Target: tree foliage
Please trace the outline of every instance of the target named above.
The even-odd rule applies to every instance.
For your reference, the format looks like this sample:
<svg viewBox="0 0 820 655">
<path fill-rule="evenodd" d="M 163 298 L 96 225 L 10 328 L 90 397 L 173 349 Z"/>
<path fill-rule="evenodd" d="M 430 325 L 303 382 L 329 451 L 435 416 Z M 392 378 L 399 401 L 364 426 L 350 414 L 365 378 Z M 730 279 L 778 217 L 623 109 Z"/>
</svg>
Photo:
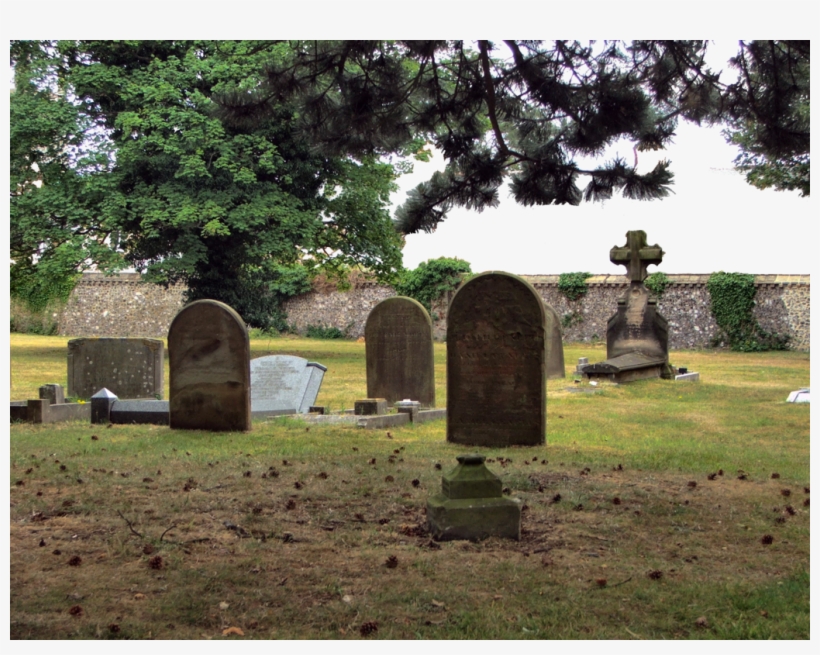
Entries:
<svg viewBox="0 0 820 655">
<path fill-rule="evenodd" d="M 738 81 L 727 90 L 727 110 L 729 117 L 728 138 L 742 150 L 735 161 L 736 167 L 745 174 L 748 182 L 759 188 L 772 187 L 779 190 L 798 190 L 802 196 L 810 196 L 810 41 L 752 41 L 748 43 L 740 42 L 740 52 L 730 62 L 739 72 Z"/>
<path fill-rule="evenodd" d="M 285 102 L 274 104 L 265 119 L 250 126 L 226 126 L 213 113 L 212 93 L 244 93 L 258 86 L 260 69 L 280 57 L 285 46 L 264 42 L 169 41 L 84 41 L 55 43 L 37 52 L 57 73 L 74 98 L 69 109 L 103 133 L 116 150 L 114 164 L 101 175 L 106 185 L 106 200 L 92 204 L 96 224 L 116 227 L 118 240 L 106 242 L 112 251 L 121 250 L 125 261 L 146 272 L 148 280 L 166 284 L 182 281 L 189 286 L 188 300 L 211 297 L 231 304 L 253 327 L 268 328 L 283 324 L 276 308 L 283 295 L 304 290 L 304 273 L 296 272 L 295 265 L 332 271 L 351 266 L 363 266 L 379 277 L 390 277 L 401 265 L 400 239 L 393 228 L 387 208 L 395 177 L 394 167 L 371 156 L 331 155 L 317 151 L 293 129 L 295 107 Z M 23 194 L 34 199 L 61 192 L 47 182 Z M 78 211 L 74 197 L 61 195 L 67 212 Z M 77 225 L 71 216 L 64 218 L 52 210 L 51 220 Z M 18 50 L 31 47 L 23 41 Z M 85 182 L 83 171 L 74 171 Z"/>
<path fill-rule="evenodd" d="M 499 188 L 506 179 L 515 200 L 524 205 L 577 204 L 585 200 L 604 200 L 619 190 L 625 197 L 646 200 L 668 195 L 674 177 L 666 160 L 644 175 L 620 158 L 597 162 L 606 147 L 622 137 L 632 142 L 637 150 L 661 150 L 674 136 L 678 119 L 710 123 L 739 118 L 746 110 L 757 111 L 741 85 L 726 86 L 705 63 L 706 41 L 648 41 L 585 43 L 566 41 L 478 41 L 474 47 L 462 41 L 291 41 L 286 56 L 266 68 L 262 85 L 248 93 L 216 95 L 222 116 L 230 123 L 252 124 L 268 115 L 273 105 L 285 98 L 300 107 L 295 128 L 324 152 L 385 154 L 399 151 L 419 138 L 440 148 L 447 162 L 446 168 L 412 190 L 394 217 L 401 232 L 433 231 L 454 205 L 479 210 L 497 205 Z M 750 141 L 763 137 L 766 149 L 778 148 L 787 134 L 770 129 L 773 121 L 766 119 L 766 135 L 752 134 Z M 775 102 L 768 117 L 776 117 L 785 107 Z M 775 71 L 789 62 L 776 58 Z"/>
</svg>

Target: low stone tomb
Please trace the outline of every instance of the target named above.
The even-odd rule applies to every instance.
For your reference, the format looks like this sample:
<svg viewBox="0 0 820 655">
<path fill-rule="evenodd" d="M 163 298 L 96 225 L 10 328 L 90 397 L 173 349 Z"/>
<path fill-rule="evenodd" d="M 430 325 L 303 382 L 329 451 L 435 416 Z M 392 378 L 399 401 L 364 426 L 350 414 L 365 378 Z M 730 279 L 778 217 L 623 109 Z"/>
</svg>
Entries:
<svg viewBox="0 0 820 655">
<path fill-rule="evenodd" d="M 91 423 L 136 424 L 168 425 L 170 420 L 169 401 L 157 400 L 121 400 L 107 389 L 103 388 L 91 397 Z"/>
<path fill-rule="evenodd" d="M 546 423 L 546 392 L 545 303 L 529 283 L 517 276 L 501 272 L 488 272 L 475 276 L 460 287 L 451 301 L 447 318 L 447 442 L 488 447 L 505 447 L 515 445 L 539 445 L 545 443 Z"/>
<path fill-rule="evenodd" d="M 251 360 L 250 365 L 251 387 L 251 413 L 254 418 L 299 413 L 308 413 L 315 403 L 327 368 L 321 364 L 309 361 L 301 357 L 286 355 L 270 355 Z"/>
<path fill-rule="evenodd" d="M 401 296 L 394 296 L 381 301 L 369 313 L 365 327 L 367 393 L 369 398 L 384 398 L 391 404 L 406 398 L 418 401 L 425 407 L 435 407 L 435 386 L 432 321 L 426 309 L 416 300 Z"/>
<path fill-rule="evenodd" d="M 34 423 L 45 423 L 62 422 L 76 420 L 88 420 L 91 413 L 90 403 L 66 403 L 64 391 L 62 385 L 56 384 L 50 384 L 39 387 L 39 398 L 23 401 L 12 401 L 10 405 L 10 421 L 20 421 Z"/>
<path fill-rule="evenodd" d="M 478 540 L 493 536 L 520 540 L 522 500 L 503 497 L 501 480 L 485 466 L 485 456 L 473 454 L 457 456 L 458 465 L 449 473 L 442 476 L 442 493 L 428 498 L 427 513 L 429 530 L 434 539 L 444 541 L 461 539 Z"/>
<path fill-rule="evenodd" d="M 143 338 L 81 338 L 68 341 L 68 397 L 88 399 L 99 389 L 105 387 L 121 397 L 161 399 L 163 393 L 164 369 L 163 357 L 164 347 L 162 340 Z"/>
<path fill-rule="evenodd" d="M 247 329 L 240 315 L 226 304 L 213 300 L 199 300 L 186 305 L 173 320 L 169 328 L 168 341 L 170 368 L 170 428 L 175 429 L 190 429 L 224 431 L 243 431 L 251 429 L 250 374 L 250 349 Z"/>
<path fill-rule="evenodd" d="M 630 352 L 604 361 L 584 366 L 582 373 L 584 377 L 590 380 L 606 380 L 616 383 L 622 383 L 645 379 L 660 378 L 666 365 L 666 359 L 661 357 L 651 357 L 639 352 Z"/>
</svg>

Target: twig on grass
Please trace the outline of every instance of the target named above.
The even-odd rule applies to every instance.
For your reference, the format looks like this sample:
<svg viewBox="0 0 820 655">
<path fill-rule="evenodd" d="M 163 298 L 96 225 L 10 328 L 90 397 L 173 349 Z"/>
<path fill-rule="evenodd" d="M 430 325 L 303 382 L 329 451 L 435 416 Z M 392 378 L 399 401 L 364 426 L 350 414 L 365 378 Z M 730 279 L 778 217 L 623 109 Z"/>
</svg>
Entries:
<svg viewBox="0 0 820 655">
<path fill-rule="evenodd" d="M 177 526 L 177 525 L 178 524 L 174 523 L 164 531 L 160 537 L 160 542 L 162 542 L 165 535 L 166 534 L 171 530 Z"/>
<path fill-rule="evenodd" d="M 136 531 L 133 527 L 132 523 L 118 510 L 117 511 L 118 515 L 125 521 L 129 528 L 132 533 L 141 538 L 144 538 L 142 534 Z"/>
</svg>

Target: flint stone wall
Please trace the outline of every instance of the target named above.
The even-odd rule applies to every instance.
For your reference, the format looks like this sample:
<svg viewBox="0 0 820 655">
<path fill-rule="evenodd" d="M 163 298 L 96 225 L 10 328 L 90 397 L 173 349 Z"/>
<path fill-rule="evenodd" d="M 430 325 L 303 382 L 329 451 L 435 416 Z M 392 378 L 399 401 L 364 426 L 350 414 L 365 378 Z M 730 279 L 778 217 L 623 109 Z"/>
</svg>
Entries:
<svg viewBox="0 0 820 655">
<path fill-rule="evenodd" d="M 168 289 L 140 282 L 139 274 L 127 274 L 106 278 L 100 274 L 83 274 L 58 322 L 60 334 L 74 336 L 126 336 L 165 337 L 171 321 L 182 306 L 185 288 L 178 285 Z M 577 301 L 569 301 L 558 289 L 559 275 L 520 276 L 529 281 L 566 324 L 562 326 L 565 341 L 605 340 L 607 319 L 615 313 L 618 299 L 625 293 L 628 283 L 624 275 L 597 275 L 587 279 L 588 293 Z M 370 282 L 360 282 L 348 291 L 312 291 L 287 301 L 284 306 L 290 324 L 303 334 L 309 325 L 336 327 L 355 339 L 363 336 L 365 323 L 370 310 L 383 299 L 396 295 L 393 288 Z M 671 282 L 658 302 L 658 310 L 669 322 L 669 349 L 707 348 L 718 330 L 710 309 L 710 298 L 707 288 L 708 274 L 666 274 Z M 756 275 L 757 287 L 755 315 L 764 329 L 791 335 L 791 349 L 808 350 L 810 346 L 810 275 Z M 446 338 L 446 308 L 452 294 L 433 304 L 433 330 L 436 341 Z"/>
</svg>

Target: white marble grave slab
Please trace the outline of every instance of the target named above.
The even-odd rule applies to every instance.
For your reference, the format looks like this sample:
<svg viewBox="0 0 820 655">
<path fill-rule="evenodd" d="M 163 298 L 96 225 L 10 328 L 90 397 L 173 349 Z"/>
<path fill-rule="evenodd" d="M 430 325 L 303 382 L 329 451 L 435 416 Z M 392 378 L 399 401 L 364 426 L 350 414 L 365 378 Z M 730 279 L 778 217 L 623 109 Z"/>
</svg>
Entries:
<svg viewBox="0 0 820 655">
<path fill-rule="evenodd" d="M 308 413 L 310 406 L 315 405 L 326 367 L 316 362 L 309 362 L 303 358 L 287 355 L 271 355 L 250 360 L 251 390 L 251 412 L 258 415 L 263 414 L 272 415 L 290 413 Z"/>
<path fill-rule="evenodd" d="M 795 391 L 791 392 L 788 397 L 787 402 L 798 403 L 810 403 L 810 388 L 805 388 Z"/>
</svg>

